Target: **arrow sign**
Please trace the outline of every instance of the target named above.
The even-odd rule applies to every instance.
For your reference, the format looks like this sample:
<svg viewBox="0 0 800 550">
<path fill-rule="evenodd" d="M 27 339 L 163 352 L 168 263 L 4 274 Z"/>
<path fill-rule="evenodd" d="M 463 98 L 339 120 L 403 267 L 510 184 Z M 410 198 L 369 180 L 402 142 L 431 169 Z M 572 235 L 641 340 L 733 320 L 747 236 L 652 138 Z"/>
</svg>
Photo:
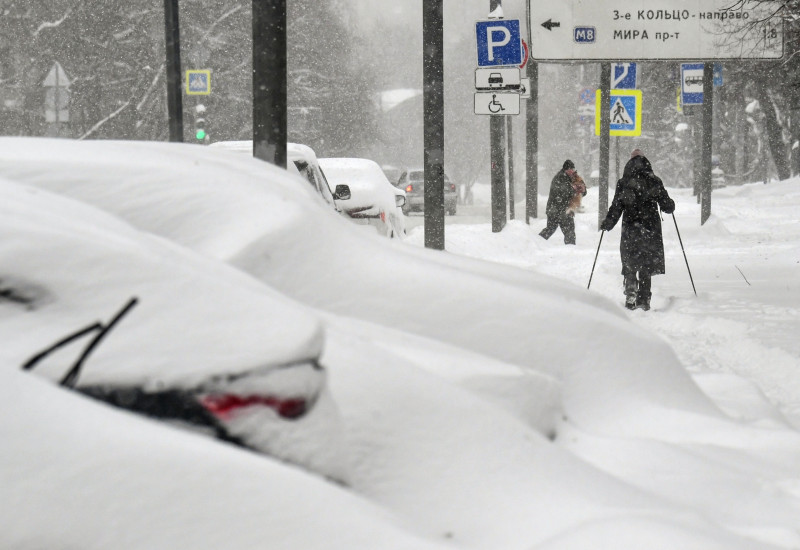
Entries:
<svg viewBox="0 0 800 550">
<path fill-rule="evenodd" d="M 636 89 L 638 82 L 637 63 L 611 63 L 611 89 Z"/>
<path fill-rule="evenodd" d="M 64 70 L 58 62 L 55 62 L 45 78 L 42 84 L 45 87 L 61 87 L 68 88 L 71 83 Z"/>
<path fill-rule="evenodd" d="M 548 19 L 547 21 L 541 24 L 541 25 L 549 31 L 550 31 L 554 28 L 562 26 L 560 22 L 553 22 L 552 19 Z"/>
</svg>

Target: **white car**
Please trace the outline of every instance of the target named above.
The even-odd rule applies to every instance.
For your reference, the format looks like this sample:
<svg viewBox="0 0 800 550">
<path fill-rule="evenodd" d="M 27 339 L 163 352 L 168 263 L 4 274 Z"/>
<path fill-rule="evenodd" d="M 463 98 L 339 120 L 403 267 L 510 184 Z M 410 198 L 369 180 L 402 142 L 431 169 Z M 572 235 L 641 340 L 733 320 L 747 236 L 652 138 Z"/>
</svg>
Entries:
<svg viewBox="0 0 800 550">
<path fill-rule="evenodd" d="M 320 158 L 319 162 L 331 185 L 348 185 L 352 196 L 348 201 L 341 203 L 351 217 L 365 219 L 378 230 L 380 234 L 390 237 L 401 237 L 406 235 L 405 221 L 402 209 L 406 201 L 405 192 L 391 184 L 378 164 L 372 160 L 360 158 Z"/>
<path fill-rule="evenodd" d="M 321 170 L 315 152 L 309 147 L 303 144 L 287 143 L 287 170 L 302 177 L 309 182 L 315 191 L 333 208 L 340 213 L 344 213 L 338 202 L 350 199 L 350 191 L 346 185 L 338 186 L 332 189 Z M 252 140 L 240 140 L 238 141 L 225 141 L 212 143 L 209 147 L 251 155 L 253 150 Z"/>
<path fill-rule="evenodd" d="M 203 434 L 241 447 L 296 463 L 330 477 L 341 477 L 341 467 L 320 462 L 337 443 L 322 436 L 337 433 L 337 416 L 327 391 L 326 372 L 320 361 L 324 340 L 321 323 L 313 314 L 239 272 L 165 241 L 158 241 L 106 213 L 62 196 L 0 180 L 4 200 L 0 208 L 0 227 L 8 246 L 0 247 L 0 263 L 7 265 L 0 279 L 0 333 L 7 334 L 20 324 L 30 326 L 29 337 L 5 340 L 0 369 L 9 367 L 110 405 Z M 309 453 L 307 439 L 316 440 L 327 452 Z M 11 366 L 2 361 L 8 356 L 15 357 Z"/>
</svg>

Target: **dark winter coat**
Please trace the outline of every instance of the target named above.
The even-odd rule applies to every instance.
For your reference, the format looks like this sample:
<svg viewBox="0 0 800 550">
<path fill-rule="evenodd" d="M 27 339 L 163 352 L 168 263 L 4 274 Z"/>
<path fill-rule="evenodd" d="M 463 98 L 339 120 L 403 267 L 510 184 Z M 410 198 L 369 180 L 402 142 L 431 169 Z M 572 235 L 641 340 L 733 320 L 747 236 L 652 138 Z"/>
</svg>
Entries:
<svg viewBox="0 0 800 550">
<path fill-rule="evenodd" d="M 669 196 L 661 180 L 654 174 L 650 162 L 642 155 L 632 158 L 626 165 L 622 177 L 617 183 L 613 200 L 606 217 L 600 228 L 607 231 L 614 227 L 622 216 L 622 232 L 620 246 L 623 274 L 627 271 L 639 271 L 651 274 L 665 274 L 665 264 L 661 222 L 659 207 L 665 214 L 671 214 L 676 206 Z"/>
<path fill-rule="evenodd" d="M 566 169 L 562 168 L 554 177 L 551 183 L 549 194 L 546 207 L 546 217 L 558 219 L 566 214 L 566 210 L 574 194 L 574 190 L 572 186 L 572 181 L 570 177 L 566 172 Z"/>
</svg>

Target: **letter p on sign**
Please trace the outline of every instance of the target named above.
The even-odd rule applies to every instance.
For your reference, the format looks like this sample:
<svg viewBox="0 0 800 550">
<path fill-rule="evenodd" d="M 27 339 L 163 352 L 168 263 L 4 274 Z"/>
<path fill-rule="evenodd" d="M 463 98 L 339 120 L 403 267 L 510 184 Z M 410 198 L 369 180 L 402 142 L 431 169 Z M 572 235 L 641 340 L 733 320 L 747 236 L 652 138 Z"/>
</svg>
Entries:
<svg viewBox="0 0 800 550">
<path fill-rule="evenodd" d="M 523 50 L 521 40 L 519 20 L 510 20 L 497 19 L 493 20 L 476 22 L 476 35 L 478 67 L 503 66 L 517 66 L 521 64 L 523 59 Z"/>
<path fill-rule="evenodd" d="M 511 32 L 505 27 L 491 26 L 493 27 L 487 27 L 487 34 L 488 58 L 490 62 L 495 60 L 494 50 L 496 46 L 499 48 L 508 44 L 511 38 Z M 494 41 L 496 33 L 502 35 L 501 41 Z"/>
</svg>

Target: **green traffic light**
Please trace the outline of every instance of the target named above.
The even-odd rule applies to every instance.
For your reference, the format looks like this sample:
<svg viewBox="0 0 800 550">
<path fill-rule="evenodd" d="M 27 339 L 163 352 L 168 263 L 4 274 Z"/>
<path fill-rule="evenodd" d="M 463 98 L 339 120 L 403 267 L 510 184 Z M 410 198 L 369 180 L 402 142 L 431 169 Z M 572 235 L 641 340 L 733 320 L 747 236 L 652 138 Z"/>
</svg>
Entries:
<svg viewBox="0 0 800 550">
<path fill-rule="evenodd" d="M 206 134 L 205 130 L 201 129 L 197 129 L 196 132 L 195 136 L 197 140 L 201 140 L 205 139 L 206 135 Z"/>
</svg>

